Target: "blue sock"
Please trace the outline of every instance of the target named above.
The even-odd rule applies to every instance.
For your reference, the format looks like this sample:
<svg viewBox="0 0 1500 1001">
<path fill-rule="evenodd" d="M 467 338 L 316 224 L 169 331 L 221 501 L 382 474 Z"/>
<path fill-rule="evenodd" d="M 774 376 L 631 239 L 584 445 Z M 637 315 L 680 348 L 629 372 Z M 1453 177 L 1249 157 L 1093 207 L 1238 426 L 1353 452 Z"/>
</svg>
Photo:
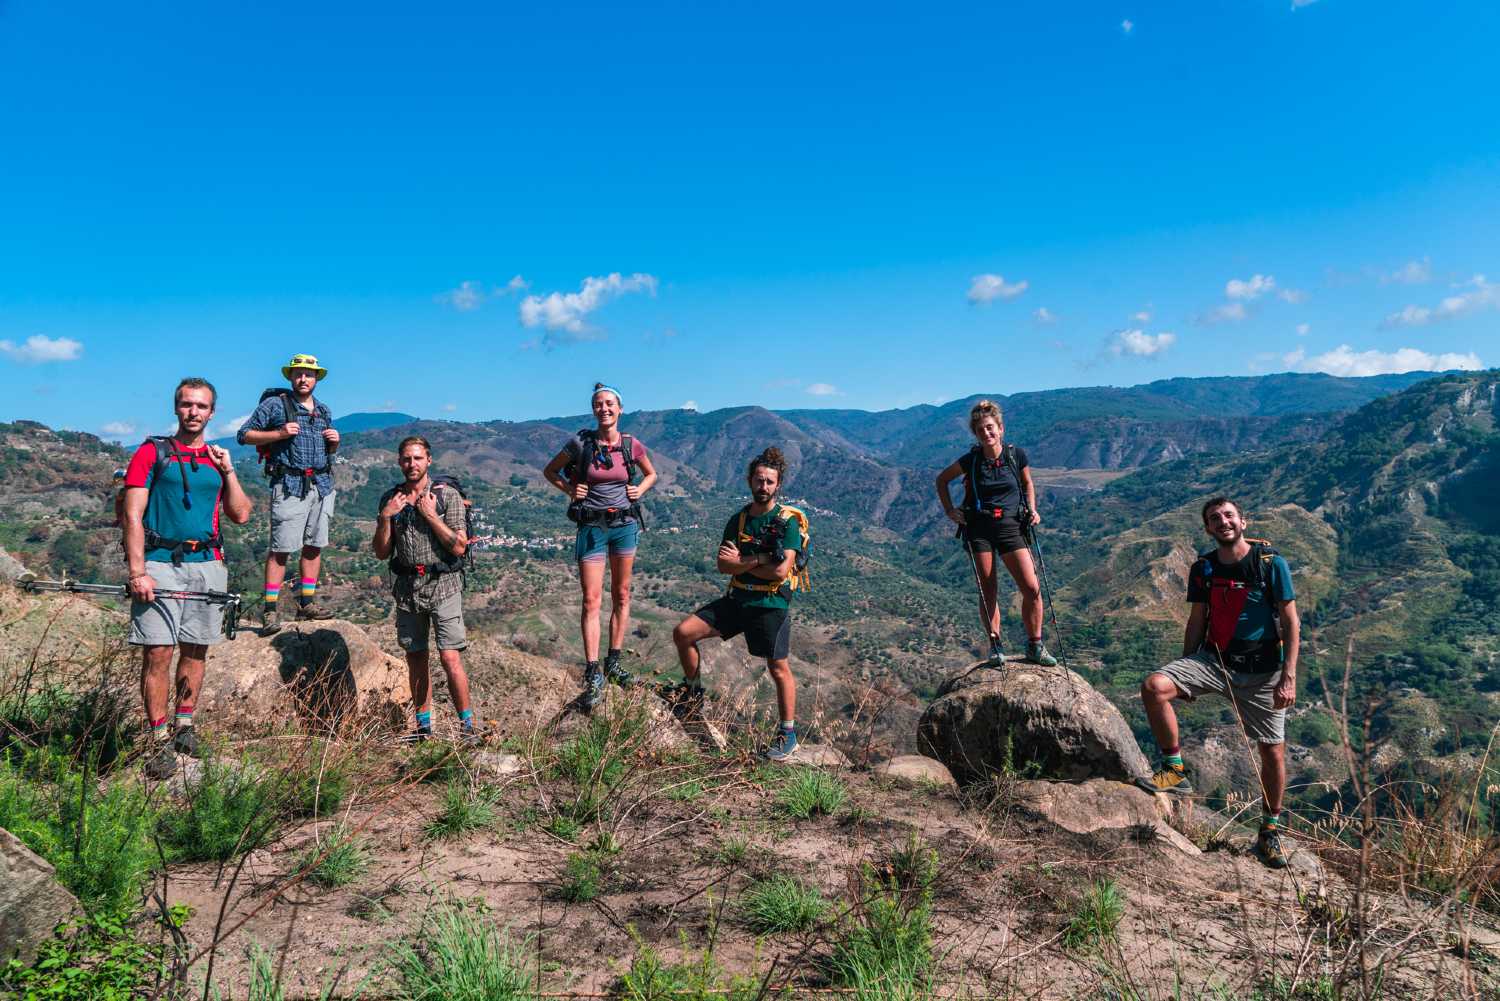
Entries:
<svg viewBox="0 0 1500 1001">
<path fill-rule="evenodd" d="M 471 709 L 465 709 L 458 712 L 458 717 L 464 730 L 473 730 L 473 713 Z"/>
<path fill-rule="evenodd" d="M 418 729 L 424 732 L 431 732 L 431 709 L 424 711 L 417 711 L 415 715 Z"/>
</svg>

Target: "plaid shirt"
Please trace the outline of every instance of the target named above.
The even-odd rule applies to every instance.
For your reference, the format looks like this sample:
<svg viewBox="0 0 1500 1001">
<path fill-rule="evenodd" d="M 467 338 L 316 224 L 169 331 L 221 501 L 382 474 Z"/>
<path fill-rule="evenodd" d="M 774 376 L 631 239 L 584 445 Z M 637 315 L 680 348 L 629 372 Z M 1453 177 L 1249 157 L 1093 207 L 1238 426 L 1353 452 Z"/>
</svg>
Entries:
<svg viewBox="0 0 1500 1001">
<path fill-rule="evenodd" d="M 403 510 L 393 521 L 393 558 L 412 566 L 440 563 L 452 555 L 439 545 L 429 524 L 413 504 Z M 411 612 L 431 611 L 443 600 L 463 589 L 462 573 L 454 571 L 432 576 L 394 576 L 393 592 L 398 610 Z M 458 492 L 443 484 L 431 489 L 438 491 L 443 521 L 452 530 L 461 534 L 466 530 L 463 498 Z"/>
<path fill-rule="evenodd" d="M 272 446 L 270 454 L 271 461 L 292 468 L 272 478 L 272 486 L 281 483 L 287 496 L 300 497 L 304 495 L 306 481 L 299 471 L 306 469 L 323 469 L 311 477 L 321 497 L 327 497 L 334 489 L 331 473 L 331 459 L 322 436 L 324 430 L 333 426 L 326 407 L 316 405 L 312 414 L 299 408 L 297 419 L 299 433 L 294 437 Z M 286 422 L 281 396 L 272 396 L 262 401 L 237 434 L 237 441 L 244 445 L 246 431 L 280 430 Z"/>
</svg>

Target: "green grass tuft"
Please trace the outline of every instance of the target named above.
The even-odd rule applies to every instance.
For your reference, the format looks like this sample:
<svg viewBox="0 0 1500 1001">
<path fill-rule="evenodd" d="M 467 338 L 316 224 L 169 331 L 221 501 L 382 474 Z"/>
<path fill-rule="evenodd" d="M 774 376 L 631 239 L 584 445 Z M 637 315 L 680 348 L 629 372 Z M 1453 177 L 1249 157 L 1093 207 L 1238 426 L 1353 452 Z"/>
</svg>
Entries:
<svg viewBox="0 0 1500 1001">
<path fill-rule="evenodd" d="M 474 789 L 462 781 L 449 782 L 445 790 L 442 812 L 424 828 L 428 836 L 434 839 L 452 839 L 474 831 L 493 827 L 497 820 L 494 792 L 486 788 Z"/>
<path fill-rule="evenodd" d="M 753 884 L 741 897 L 740 910 L 747 926 L 757 933 L 775 934 L 804 931 L 814 926 L 827 911 L 828 904 L 817 889 L 789 876 L 779 875 Z"/>
<path fill-rule="evenodd" d="M 1070 949 L 1082 949 L 1114 940 L 1124 912 L 1124 897 L 1113 880 L 1101 880 L 1091 884 L 1080 898 L 1077 911 L 1065 927 L 1061 941 L 1064 947 Z"/>
<path fill-rule="evenodd" d="M 202 778 L 190 789 L 188 806 L 184 809 L 166 809 L 158 820 L 158 833 L 171 858 L 183 861 L 224 861 L 269 842 L 277 821 L 279 793 L 283 792 L 280 777 L 249 765 L 237 766 L 221 759 L 205 758 L 202 762 Z"/>
<path fill-rule="evenodd" d="M 779 812 L 786 817 L 805 820 L 818 815 L 831 815 L 844 805 L 848 795 L 847 789 L 841 780 L 829 773 L 813 769 L 797 769 L 785 778 L 777 795 L 776 804 Z"/>
<path fill-rule="evenodd" d="M 326 888 L 336 888 L 346 886 L 354 882 L 369 869 L 369 851 L 367 843 L 341 826 L 328 835 L 321 847 L 314 845 L 303 855 L 299 868 L 310 868 L 307 880 Z"/>
<path fill-rule="evenodd" d="M 558 893 L 561 899 L 576 903 L 592 901 L 601 893 L 606 874 L 599 853 L 591 851 L 571 854 L 566 863 L 562 881 Z"/>
<path fill-rule="evenodd" d="M 531 938 L 516 940 L 508 932 L 473 912 L 447 906 L 433 913 L 418 933 L 391 946 L 385 962 L 396 983 L 391 996 L 398 1001 L 535 1001 L 537 987 L 530 969 Z"/>
</svg>

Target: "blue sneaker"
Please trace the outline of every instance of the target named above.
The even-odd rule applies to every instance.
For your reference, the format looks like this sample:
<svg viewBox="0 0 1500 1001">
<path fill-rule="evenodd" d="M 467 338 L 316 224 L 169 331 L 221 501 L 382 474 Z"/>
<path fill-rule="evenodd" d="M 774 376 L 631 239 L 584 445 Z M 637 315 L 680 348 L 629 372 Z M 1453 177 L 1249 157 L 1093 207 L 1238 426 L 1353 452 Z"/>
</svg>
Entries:
<svg viewBox="0 0 1500 1001">
<path fill-rule="evenodd" d="M 992 636 L 990 648 L 986 663 L 990 666 L 995 667 L 999 667 L 1003 665 L 1006 659 L 1003 648 L 1002 642 L 999 636 Z"/>
<path fill-rule="evenodd" d="M 591 710 L 599 705 L 604 699 L 606 683 L 606 678 L 598 663 L 588 663 L 586 667 L 583 693 L 580 697 L 580 705 L 586 710 Z"/>
<path fill-rule="evenodd" d="M 778 728 L 777 735 L 771 746 L 764 755 L 766 759 L 775 762 L 785 761 L 797 751 L 799 744 L 796 731 Z"/>
</svg>

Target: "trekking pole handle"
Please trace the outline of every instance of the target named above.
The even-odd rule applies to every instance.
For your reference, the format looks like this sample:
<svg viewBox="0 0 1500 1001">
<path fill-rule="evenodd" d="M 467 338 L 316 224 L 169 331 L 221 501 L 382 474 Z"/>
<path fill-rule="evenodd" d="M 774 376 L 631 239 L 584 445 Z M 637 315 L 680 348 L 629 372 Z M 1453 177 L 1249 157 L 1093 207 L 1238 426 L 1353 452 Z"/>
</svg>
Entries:
<svg viewBox="0 0 1500 1001">
<path fill-rule="evenodd" d="M 224 605 L 224 632 L 227 639 L 235 639 L 242 597 L 236 593 L 217 591 L 167 590 L 156 589 L 155 597 L 173 600 L 190 600 Z M 39 579 L 28 573 L 17 579 L 16 584 L 23 590 L 29 592 L 51 591 L 118 596 L 129 596 L 127 585 L 94 584 L 67 580 L 56 581 Z"/>
</svg>

